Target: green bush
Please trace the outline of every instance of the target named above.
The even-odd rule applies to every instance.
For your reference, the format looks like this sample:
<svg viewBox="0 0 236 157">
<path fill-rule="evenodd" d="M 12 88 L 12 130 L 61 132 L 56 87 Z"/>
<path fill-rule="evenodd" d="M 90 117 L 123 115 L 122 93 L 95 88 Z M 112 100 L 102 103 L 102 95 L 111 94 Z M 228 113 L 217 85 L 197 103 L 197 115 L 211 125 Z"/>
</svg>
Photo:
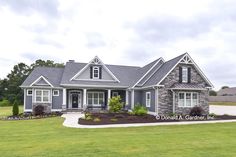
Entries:
<svg viewBox="0 0 236 157">
<path fill-rule="evenodd" d="M 2 99 L 4 100 L 0 101 L 0 107 L 9 106 L 11 106 L 11 103 L 6 99 Z"/>
<path fill-rule="evenodd" d="M 119 120 L 115 118 L 111 118 L 110 121 L 115 122 L 117 122 Z"/>
<path fill-rule="evenodd" d="M 118 97 L 113 97 L 110 99 L 109 100 L 109 111 L 117 113 L 118 112 L 120 112 L 123 106 L 123 102 L 122 104 L 120 96 L 116 96 Z"/>
<path fill-rule="evenodd" d="M 99 118 L 94 118 L 94 120 L 92 121 L 96 122 L 100 122 L 102 120 Z"/>
<path fill-rule="evenodd" d="M 147 114 L 147 109 L 143 106 L 139 104 L 136 104 L 133 110 L 132 111 L 134 115 L 142 116 Z"/>
<path fill-rule="evenodd" d="M 17 102 L 15 101 L 12 108 L 12 112 L 13 116 L 17 116 L 19 113 L 19 107 Z"/>
</svg>

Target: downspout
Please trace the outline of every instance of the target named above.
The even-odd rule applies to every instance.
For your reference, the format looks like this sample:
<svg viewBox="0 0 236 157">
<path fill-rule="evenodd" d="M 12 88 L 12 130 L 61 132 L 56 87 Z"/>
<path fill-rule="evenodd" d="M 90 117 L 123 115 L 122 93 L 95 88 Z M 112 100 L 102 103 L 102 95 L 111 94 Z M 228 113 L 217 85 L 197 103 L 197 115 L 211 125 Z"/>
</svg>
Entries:
<svg viewBox="0 0 236 157">
<path fill-rule="evenodd" d="M 171 90 L 173 95 L 173 105 L 172 103 L 173 107 L 173 115 L 175 112 L 175 92 L 172 88 Z"/>
</svg>

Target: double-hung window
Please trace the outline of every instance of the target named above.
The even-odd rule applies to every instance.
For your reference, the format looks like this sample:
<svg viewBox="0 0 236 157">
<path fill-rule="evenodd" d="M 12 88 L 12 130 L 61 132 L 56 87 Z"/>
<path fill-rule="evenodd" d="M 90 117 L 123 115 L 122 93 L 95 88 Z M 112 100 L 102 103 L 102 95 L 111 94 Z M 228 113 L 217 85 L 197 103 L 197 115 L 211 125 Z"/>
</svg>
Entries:
<svg viewBox="0 0 236 157">
<path fill-rule="evenodd" d="M 50 101 L 50 90 L 35 90 L 35 102 L 40 103 L 49 103 Z"/>
<path fill-rule="evenodd" d="M 146 107 L 150 107 L 151 101 L 151 93 L 150 92 L 146 92 Z"/>
<path fill-rule="evenodd" d="M 188 68 L 186 67 L 182 67 L 182 81 L 183 83 L 187 83 L 188 81 Z"/>
<path fill-rule="evenodd" d="M 87 95 L 87 104 L 90 105 L 99 106 L 103 104 L 104 102 L 104 92 L 88 92 Z"/>
<path fill-rule="evenodd" d="M 193 107 L 197 105 L 198 105 L 198 95 L 199 97 L 198 93 L 194 92 L 181 92 L 179 93 L 178 94 L 178 106 L 181 107 Z"/>
<path fill-rule="evenodd" d="M 99 67 L 98 66 L 94 66 L 93 69 L 93 78 L 99 78 Z"/>
</svg>

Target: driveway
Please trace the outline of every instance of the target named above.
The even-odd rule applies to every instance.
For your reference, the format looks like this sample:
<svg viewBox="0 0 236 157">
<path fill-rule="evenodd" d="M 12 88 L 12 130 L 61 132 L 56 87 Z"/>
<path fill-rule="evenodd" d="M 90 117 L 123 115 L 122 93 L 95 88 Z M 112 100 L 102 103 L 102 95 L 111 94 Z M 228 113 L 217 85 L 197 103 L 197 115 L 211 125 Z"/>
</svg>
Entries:
<svg viewBox="0 0 236 157">
<path fill-rule="evenodd" d="M 210 105 L 210 109 L 209 107 L 210 113 L 218 114 L 216 115 L 222 115 L 226 114 L 231 115 L 236 115 L 236 106 L 226 106 L 214 105 Z"/>
</svg>

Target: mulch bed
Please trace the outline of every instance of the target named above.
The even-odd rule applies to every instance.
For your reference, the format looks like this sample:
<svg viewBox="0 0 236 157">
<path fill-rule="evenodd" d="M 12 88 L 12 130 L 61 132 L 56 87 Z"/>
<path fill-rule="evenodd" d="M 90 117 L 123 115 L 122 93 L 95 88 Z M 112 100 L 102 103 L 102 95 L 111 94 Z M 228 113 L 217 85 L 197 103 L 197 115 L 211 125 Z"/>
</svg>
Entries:
<svg viewBox="0 0 236 157">
<path fill-rule="evenodd" d="M 174 117 L 171 118 L 171 116 L 163 117 L 159 117 L 159 119 L 156 118 L 158 117 L 151 115 L 147 115 L 141 116 L 131 115 L 127 113 L 90 113 L 92 118 L 93 119 L 87 120 L 81 117 L 78 122 L 78 123 L 82 125 L 96 125 L 115 124 L 121 124 L 140 123 L 152 123 L 171 122 L 191 121 L 201 121 L 220 120 L 225 120 L 236 119 L 236 116 L 222 115 L 223 116 L 206 117 L 208 116 L 201 117 L 204 119 L 196 119 L 195 120 L 193 116 L 192 119 L 185 118 L 185 116 L 181 117 L 184 119 L 181 119 Z M 98 121 L 94 120 L 96 119 L 100 119 Z"/>
</svg>

